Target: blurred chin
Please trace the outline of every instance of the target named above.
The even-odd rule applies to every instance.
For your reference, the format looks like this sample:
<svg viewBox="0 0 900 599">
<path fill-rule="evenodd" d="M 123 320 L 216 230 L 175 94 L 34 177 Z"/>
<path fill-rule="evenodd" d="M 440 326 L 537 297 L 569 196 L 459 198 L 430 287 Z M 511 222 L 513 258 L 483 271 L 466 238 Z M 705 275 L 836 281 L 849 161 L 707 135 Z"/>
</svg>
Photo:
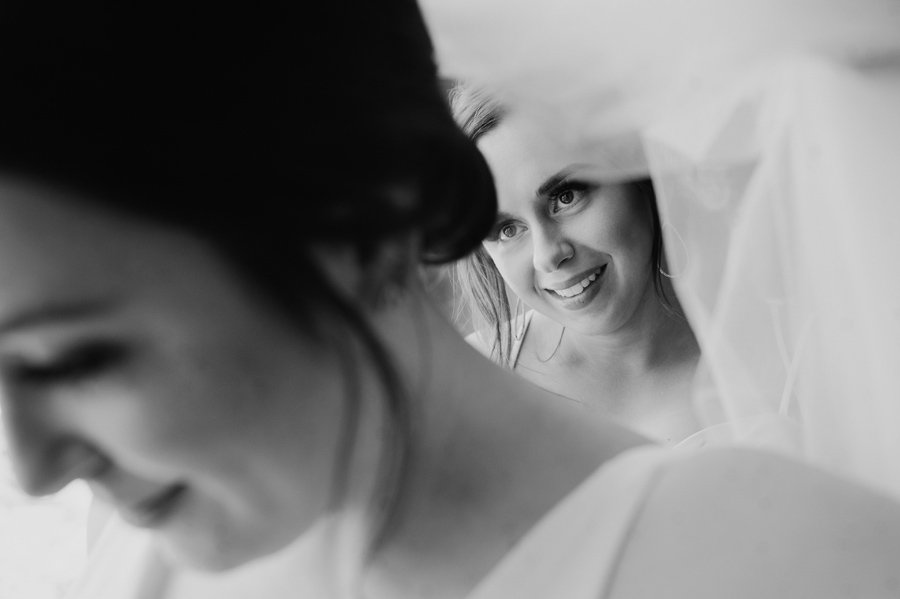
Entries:
<svg viewBox="0 0 900 599">
<path fill-rule="evenodd" d="M 231 570 L 277 553 L 303 536 L 308 529 L 316 524 L 318 513 L 292 510 L 261 501 L 225 502 L 212 498 L 207 494 L 197 492 L 190 495 L 169 518 L 154 530 L 157 542 L 169 561 L 189 569 L 206 572 L 221 572 Z"/>
<path fill-rule="evenodd" d="M 190 543 L 183 543 L 163 536 L 161 546 L 166 557 L 172 562 L 189 569 L 212 573 L 227 571 L 236 568 L 263 556 L 232 544 L 200 544 L 197 539 L 192 539 Z"/>
<path fill-rule="evenodd" d="M 190 543 L 183 543 L 163 537 L 161 546 L 165 555 L 170 561 L 188 569 L 210 573 L 226 572 L 248 564 L 278 551 L 282 547 L 265 547 L 255 544 L 234 542 L 226 543 L 202 543 L 193 538 Z"/>
<path fill-rule="evenodd" d="M 277 552 L 292 543 L 299 536 L 295 534 L 287 534 L 286 526 L 277 531 L 267 530 L 239 530 L 224 526 L 215 527 L 207 530 L 194 526 L 186 530 L 159 530 L 160 544 L 167 558 L 180 565 L 191 569 L 206 572 L 222 572 L 234 569 Z"/>
</svg>

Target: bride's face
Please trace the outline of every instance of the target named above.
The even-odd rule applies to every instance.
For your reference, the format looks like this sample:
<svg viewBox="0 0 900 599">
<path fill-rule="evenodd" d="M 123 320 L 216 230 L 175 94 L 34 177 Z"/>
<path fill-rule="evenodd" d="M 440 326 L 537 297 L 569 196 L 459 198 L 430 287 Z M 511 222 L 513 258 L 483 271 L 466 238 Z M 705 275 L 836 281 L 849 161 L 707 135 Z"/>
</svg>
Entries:
<svg viewBox="0 0 900 599">
<path fill-rule="evenodd" d="M 490 165 L 498 190 L 498 217 L 496 225 L 484 245 L 507 284 L 529 306 L 564 325 L 584 334 L 603 334 L 615 331 L 635 320 L 635 316 L 653 297 L 651 266 L 653 235 L 652 213 L 648 202 L 631 184 L 602 184 L 587 154 L 551 128 L 513 113 L 479 140 L 478 144 Z"/>
<path fill-rule="evenodd" d="M 323 513 L 329 501 L 344 392 L 333 355 L 304 337 L 242 282 L 206 244 L 186 235 L 108 213 L 93 206 L 60 201 L 57 193 L 0 180 L 0 383 L 3 415 L 18 478 L 28 493 L 43 494 L 56 491 L 75 478 L 84 478 L 99 497 L 113 504 L 127 521 L 154 530 L 172 553 L 199 567 L 217 569 L 236 565 L 279 548 L 300 535 Z"/>
</svg>

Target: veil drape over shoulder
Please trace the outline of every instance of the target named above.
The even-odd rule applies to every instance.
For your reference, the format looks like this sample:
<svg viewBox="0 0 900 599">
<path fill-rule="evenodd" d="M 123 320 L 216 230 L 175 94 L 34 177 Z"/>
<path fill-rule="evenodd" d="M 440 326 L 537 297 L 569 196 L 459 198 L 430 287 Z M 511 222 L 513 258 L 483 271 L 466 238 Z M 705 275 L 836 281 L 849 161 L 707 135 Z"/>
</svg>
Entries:
<svg viewBox="0 0 900 599">
<path fill-rule="evenodd" d="M 900 496 L 900 274 L 895 263 L 900 255 L 900 2 L 888 0 L 424 0 L 423 6 L 444 75 L 487 87 L 519 110 L 534 110 L 594 154 L 598 167 L 611 180 L 651 174 L 659 199 L 669 272 L 705 356 L 695 381 L 695 403 L 708 424 L 730 421 L 736 441 L 754 443 L 761 416 L 797 425 L 800 443 L 793 449 L 814 462 Z"/>
</svg>

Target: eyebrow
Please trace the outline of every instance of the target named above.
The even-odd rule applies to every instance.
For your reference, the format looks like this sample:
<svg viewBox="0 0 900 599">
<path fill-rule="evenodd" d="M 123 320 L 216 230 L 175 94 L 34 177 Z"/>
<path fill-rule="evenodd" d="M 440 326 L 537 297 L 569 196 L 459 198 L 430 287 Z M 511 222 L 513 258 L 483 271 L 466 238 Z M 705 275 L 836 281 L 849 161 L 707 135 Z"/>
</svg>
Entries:
<svg viewBox="0 0 900 599">
<path fill-rule="evenodd" d="M 55 304 L 50 304 L 28 308 L 0 323 L 0 335 L 10 334 L 28 328 L 51 324 L 56 324 L 93 317 L 113 310 L 115 303 L 109 300 L 89 300 Z"/>
<path fill-rule="evenodd" d="M 581 164 L 573 164 L 564 168 L 547 178 L 538 188 L 535 195 L 538 198 L 551 195 L 556 189 L 570 178 L 573 172 L 585 167 L 587 165 Z M 509 220 L 513 220 L 517 217 L 511 213 L 503 211 L 498 211 L 495 220 L 495 225 Z"/>
<path fill-rule="evenodd" d="M 495 224 L 499 224 L 499 223 L 515 219 L 514 215 L 508 212 L 502 211 L 498 211 L 495 218 Z"/>
<path fill-rule="evenodd" d="M 564 168 L 547 178 L 537 189 L 536 194 L 539 197 L 552 195 L 552 192 L 571 177 L 572 173 L 587 166 L 583 164 L 573 164 Z"/>
</svg>

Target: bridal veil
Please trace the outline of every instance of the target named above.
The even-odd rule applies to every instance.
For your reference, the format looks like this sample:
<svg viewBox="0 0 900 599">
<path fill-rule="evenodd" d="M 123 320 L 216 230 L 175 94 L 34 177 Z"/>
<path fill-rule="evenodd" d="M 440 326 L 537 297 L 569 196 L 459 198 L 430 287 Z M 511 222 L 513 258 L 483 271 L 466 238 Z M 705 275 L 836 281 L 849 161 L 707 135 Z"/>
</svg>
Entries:
<svg viewBox="0 0 900 599">
<path fill-rule="evenodd" d="M 650 174 L 658 194 L 670 276 L 703 350 L 703 364 L 696 377 L 694 399 L 706 424 L 730 421 L 735 441 L 753 442 L 757 417 L 773 417 L 798 428 L 800 442 L 788 449 L 826 468 L 900 496 L 900 278 L 896 262 L 900 252 L 900 4 L 894 0 L 424 0 L 423 6 L 444 75 L 486 86 L 520 110 L 533 110 L 591 152 L 598 169 L 611 181 Z"/>
</svg>

